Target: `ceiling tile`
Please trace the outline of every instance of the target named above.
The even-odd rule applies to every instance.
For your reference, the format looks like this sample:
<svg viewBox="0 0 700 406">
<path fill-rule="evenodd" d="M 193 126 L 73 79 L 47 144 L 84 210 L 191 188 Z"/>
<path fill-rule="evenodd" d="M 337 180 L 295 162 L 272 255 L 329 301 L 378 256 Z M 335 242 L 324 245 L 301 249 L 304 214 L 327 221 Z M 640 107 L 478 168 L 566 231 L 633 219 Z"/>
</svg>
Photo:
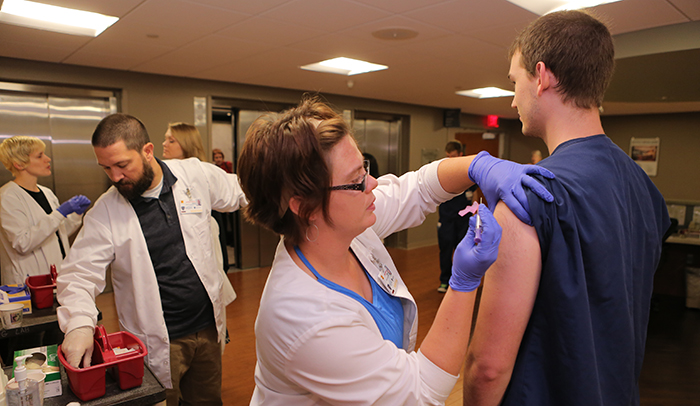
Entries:
<svg viewBox="0 0 700 406">
<path fill-rule="evenodd" d="M 289 0 L 265 0 L 243 1 L 219 0 L 189 0 L 197 3 L 202 4 L 252 15 L 271 10 L 272 9 L 287 2 Z"/>
<path fill-rule="evenodd" d="M 39 0 L 40 3 L 48 4 L 63 7 L 92 12 L 118 17 L 122 17 L 140 4 L 144 2 L 144 0 L 121 0 L 117 1 L 111 0 Z"/>
<path fill-rule="evenodd" d="M 472 30 L 479 30 L 494 24 L 494 22 L 507 23 L 530 21 L 537 17 L 532 13 L 504 0 L 478 1 L 459 1 L 444 2 L 407 13 L 405 15 L 428 24 L 435 25 L 454 32 L 468 32 Z"/>
<path fill-rule="evenodd" d="M 309 62 L 306 61 L 319 59 L 321 56 L 315 53 L 296 49 L 284 48 L 278 48 L 237 61 L 201 71 L 194 74 L 195 77 L 215 80 L 227 80 L 238 82 L 249 83 L 244 81 L 247 78 L 260 76 L 262 74 L 277 72 L 281 70 L 287 72 L 294 72 L 301 69 L 297 67 Z"/>
<path fill-rule="evenodd" d="M 271 45 L 250 41 L 245 41 L 216 35 L 212 35 L 145 62 L 133 68 L 137 70 L 157 73 L 178 74 L 178 75 L 195 73 L 226 64 L 235 62 L 271 49 Z M 210 58 L 214 54 L 218 54 L 220 58 Z"/>
<path fill-rule="evenodd" d="M 385 42 L 371 39 L 365 40 L 341 34 L 330 34 L 310 39 L 290 45 L 290 48 L 304 50 L 313 52 L 323 55 L 323 60 L 342 56 L 352 58 L 364 60 L 368 62 L 382 64 L 381 60 L 366 60 L 366 55 L 375 51 L 387 48 Z M 317 60 L 311 60 L 303 64 L 321 62 Z"/>
<path fill-rule="evenodd" d="M 49 47 L 59 47 L 64 49 L 73 50 L 78 48 L 84 45 L 93 39 L 92 37 L 72 35 L 41 30 L 2 23 L 0 23 L 0 45 L 6 41 L 10 41 L 25 45 L 27 48 L 36 46 Z M 3 46 L 0 46 L 0 53 L 2 53 Z"/>
<path fill-rule="evenodd" d="M 309 27 L 331 33 L 346 29 L 355 25 L 362 24 L 375 20 L 387 17 L 391 14 L 374 7 L 367 6 L 348 0 L 295 0 L 262 14 L 265 17 L 290 23 Z"/>
<path fill-rule="evenodd" d="M 121 20 L 126 23 L 128 22 L 131 27 L 143 26 L 163 30 L 167 32 L 179 31 L 185 33 L 189 36 L 195 36 L 199 37 L 222 29 L 244 20 L 250 15 L 180 0 L 147 0 Z"/>
<path fill-rule="evenodd" d="M 374 0 L 356 0 L 359 2 L 379 8 L 394 13 L 402 13 L 413 10 L 436 4 L 437 3 L 446 2 L 446 0 L 384 0 L 380 1 Z"/>
<path fill-rule="evenodd" d="M 508 88 L 506 52 L 517 33 L 538 16 L 503 0 L 118 0 L 39 0 L 47 3 L 80 8 L 123 18 L 96 38 L 75 36 L 0 24 L 0 56 L 147 72 L 286 88 L 313 90 L 420 105 L 457 107 L 473 113 L 487 112 L 518 117 L 506 100 L 478 100 L 454 95 L 454 90 L 492 85 Z M 597 7 L 593 11 L 610 21 L 613 34 L 627 33 L 642 34 L 648 29 L 664 26 L 670 29 L 687 22 L 700 20 L 700 0 L 626 0 Z M 350 77 L 303 71 L 298 66 L 341 55 L 389 65 L 388 70 Z M 370 34 L 380 28 L 409 28 L 418 31 L 418 37 L 404 41 L 382 41 Z M 679 100 L 700 99 L 692 86 L 676 86 L 676 90 L 685 94 L 669 95 Z M 670 61 L 657 51 L 655 56 L 644 61 L 663 70 Z M 683 59 L 687 74 L 675 74 L 680 77 L 695 77 L 697 61 Z M 666 83 L 667 77 L 656 75 L 647 79 Z M 624 95 L 636 94 L 633 90 L 621 89 Z M 347 86 L 348 80 L 353 80 L 353 88 Z M 653 41 L 636 40 L 645 44 Z"/>
<path fill-rule="evenodd" d="M 626 0 L 624 1 L 607 4 L 595 7 L 595 11 L 597 16 L 607 23 L 610 30 L 613 35 L 618 34 L 666 25 L 688 22 L 690 20 L 680 12 L 671 4 L 666 0 Z M 630 8 L 630 3 L 635 6 Z"/>
<path fill-rule="evenodd" d="M 276 20 L 260 17 L 253 17 L 218 32 L 218 35 L 228 36 L 240 39 L 254 39 L 257 41 L 278 46 L 283 46 L 326 34 L 321 30 L 307 27 Z"/>
<path fill-rule="evenodd" d="M 700 20 L 700 1 L 696 0 L 667 0 L 672 4 L 682 13 L 695 21 Z"/>
<path fill-rule="evenodd" d="M 387 45 L 419 41 L 433 38 L 445 35 L 450 32 L 439 27 L 423 23 L 413 19 L 398 15 L 394 15 L 389 17 L 373 21 L 366 24 L 357 25 L 342 31 L 342 34 L 364 39 L 369 40 L 377 41 Z M 406 40 L 384 40 L 376 38 L 372 35 L 373 32 L 390 28 L 399 28 L 408 29 L 416 31 L 419 34 L 414 38 Z"/>
</svg>

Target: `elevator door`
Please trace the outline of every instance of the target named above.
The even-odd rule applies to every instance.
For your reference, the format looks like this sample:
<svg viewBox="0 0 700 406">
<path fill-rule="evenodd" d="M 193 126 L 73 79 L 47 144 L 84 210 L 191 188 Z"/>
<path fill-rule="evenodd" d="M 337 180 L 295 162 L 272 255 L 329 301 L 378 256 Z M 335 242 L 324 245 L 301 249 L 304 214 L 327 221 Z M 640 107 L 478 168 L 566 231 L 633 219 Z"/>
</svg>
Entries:
<svg viewBox="0 0 700 406">
<path fill-rule="evenodd" d="M 39 178 L 38 183 L 51 188 L 61 202 L 77 194 L 83 194 L 94 202 L 109 186 L 109 182 L 102 169 L 97 165 L 91 144 L 91 135 L 99 121 L 113 110 L 116 111 L 116 107 L 109 97 L 96 98 L 88 97 L 61 97 L 48 95 L 24 93 L 0 92 L 0 141 L 16 135 L 24 135 L 38 137 L 46 144 L 46 152 L 52 159 L 52 176 Z M 4 184 L 14 178 L 9 171 L 3 168 L 0 177 L 0 183 Z"/>
<path fill-rule="evenodd" d="M 368 153 L 374 156 L 377 160 L 379 176 L 389 173 L 400 175 L 399 162 L 399 139 L 401 132 L 401 127 L 402 123 L 400 119 L 386 120 L 356 118 L 353 123 L 353 129 L 359 149 L 364 153 Z"/>
<path fill-rule="evenodd" d="M 378 168 L 377 175 L 381 176 L 389 173 L 399 176 L 407 171 L 408 161 L 408 129 L 404 122 L 409 122 L 408 117 L 369 112 L 356 112 L 353 124 L 353 130 L 359 149 L 364 153 L 369 153 L 376 158 Z M 384 242 L 387 247 L 400 248 L 406 248 L 408 238 L 406 229 L 385 237 Z"/>
</svg>

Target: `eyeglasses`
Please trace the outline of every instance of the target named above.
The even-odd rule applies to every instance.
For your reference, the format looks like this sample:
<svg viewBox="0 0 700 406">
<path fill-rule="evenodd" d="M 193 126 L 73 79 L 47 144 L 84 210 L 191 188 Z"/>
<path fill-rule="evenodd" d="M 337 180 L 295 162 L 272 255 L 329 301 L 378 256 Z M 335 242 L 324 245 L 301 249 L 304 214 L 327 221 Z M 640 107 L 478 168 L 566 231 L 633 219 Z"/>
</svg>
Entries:
<svg viewBox="0 0 700 406">
<path fill-rule="evenodd" d="M 354 190 L 364 192 L 366 189 L 366 183 L 367 177 L 369 173 L 370 168 L 370 164 L 369 160 L 364 160 L 363 166 L 365 170 L 365 173 L 361 182 L 354 184 L 349 184 L 334 186 L 330 187 L 330 190 Z"/>
</svg>

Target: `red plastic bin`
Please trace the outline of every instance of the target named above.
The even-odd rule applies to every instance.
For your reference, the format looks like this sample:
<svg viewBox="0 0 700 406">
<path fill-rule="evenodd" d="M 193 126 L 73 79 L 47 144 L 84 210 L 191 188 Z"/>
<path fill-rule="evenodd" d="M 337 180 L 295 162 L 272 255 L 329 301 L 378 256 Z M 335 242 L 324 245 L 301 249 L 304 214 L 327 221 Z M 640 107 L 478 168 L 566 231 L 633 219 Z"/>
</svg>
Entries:
<svg viewBox="0 0 700 406">
<path fill-rule="evenodd" d="M 31 300 L 33 305 L 38 309 L 51 307 L 53 306 L 54 298 L 53 292 L 56 287 L 55 282 L 51 274 L 31 276 L 26 278 L 25 283 L 30 289 Z"/>
<path fill-rule="evenodd" d="M 92 366 L 85 368 L 75 368 L 68 364 L 60 346 L 58 351 L 59 359 L 63 366 L 68 377 L 70 388 L 77 397 L 83 401 L 87 401 L 104 396 L 106 390 L 105 385 L 105 374 L 108 369 L 119 385 L 120 389 L 125 390 L 142 385 L 144 370 L 144 358 L 147 354 L 147 349 L 139 339 L 129 332 L 119 332 L 111 334 L 106 334 L 103 326 L 98 326 L 95 330 L 95 342 L 92 357 Z M 133 349 L 133 351 L 120 355 L 115 354 L 114 348 Z"/>
</svg>

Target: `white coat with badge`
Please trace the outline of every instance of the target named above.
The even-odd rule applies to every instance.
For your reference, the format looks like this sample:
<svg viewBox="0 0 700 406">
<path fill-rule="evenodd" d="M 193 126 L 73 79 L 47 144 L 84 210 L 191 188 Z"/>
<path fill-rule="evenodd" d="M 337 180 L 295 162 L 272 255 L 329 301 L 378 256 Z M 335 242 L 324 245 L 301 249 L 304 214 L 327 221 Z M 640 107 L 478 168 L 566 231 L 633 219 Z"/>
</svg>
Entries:
<svg viewBox="0 0 700 406">
<path fill-rule="evenodd" d="M 438 182 L 437 161 L 398 178 L 393 175 L 381 176 L 374 191 L 376 221 L 374 225 L 355 238 L 350 245 L 352 251 L 371 277 L 388 293 L 401 299 L 404 315 L 403 348 L 383 338 L 375 320 L 362 304 L 349 296 L 326 287 L 304 272 L 289 255 L 283 240 L 279 243 L 273 264 L 262 296 L 255 328 L 257 360 L 255 375 L 256 386 L 250 404 L 258 406 L 304 406 L 337 404 L 358 405 L 443 405 L 458 378 L 439 368 L 415 348 L 417 335 L 417 307 L 381 239 L 397 231 L 421 224 L 429 213 L 434 212 L 438 204 L 455 196 L 445 191 Z"/>
<path fill-rule="evenodd" d="M 57 297 L 61 306 L 57 310 L 60 327 L 65 333 L 82 326 L 95 326 L 97 321 L 95 299 L 106 287 L 106 268 L 111 264 L 115 303 L 121 329 L 137 336 L 146 346 L 149 353 L 146 360 L 152 371 L 167 388 L 171 388 L 169 340 L 162 309 L 157 281 L 138 217 L 130 203 L 112 186 L 96 202 L 94 206 L 85 216 L 84 225 L 63 265 L 57 283 Z M 218 268 L 211 236 L 210 213 L 212 209 L 223 212 L 231 212 L 245 206 L 247 202 L 236 175 L 228 174 L 211 164 L 193 158 L 184 160 L 170 160 L 164 162 L 177 179 L 172 188 L 187 254 L 205 288 L 212 303 L 220 342 L 225 338 L 225 304 L 222 298 L 223 274 Z M 197 205 L 190 204 L 194 200 L 200 200 Z"/>
<path fill-rule="evenodd" d="M 82 216 L 71 212 L 66 218 L 55 209 L 59 206 L 59 201 L 53 192 L 44 186 L 38 185 L 39 189 L 43 192 L 53 211 L 48 215 L 33 197 L 13 181 L 9 181 L 0 190 L 0 239 L 1 245 L 0 252 L 2 275 L 2 285 L 24 283 L 27 275 L 33 276 L 50 273 L 50 264 L 59 267 L 63 259 L 56 233 L 60 236 L 65 252 L 69 251 L 70 246 L 68 237 L 78 229 L 82 220 Z"/>
</svg>

